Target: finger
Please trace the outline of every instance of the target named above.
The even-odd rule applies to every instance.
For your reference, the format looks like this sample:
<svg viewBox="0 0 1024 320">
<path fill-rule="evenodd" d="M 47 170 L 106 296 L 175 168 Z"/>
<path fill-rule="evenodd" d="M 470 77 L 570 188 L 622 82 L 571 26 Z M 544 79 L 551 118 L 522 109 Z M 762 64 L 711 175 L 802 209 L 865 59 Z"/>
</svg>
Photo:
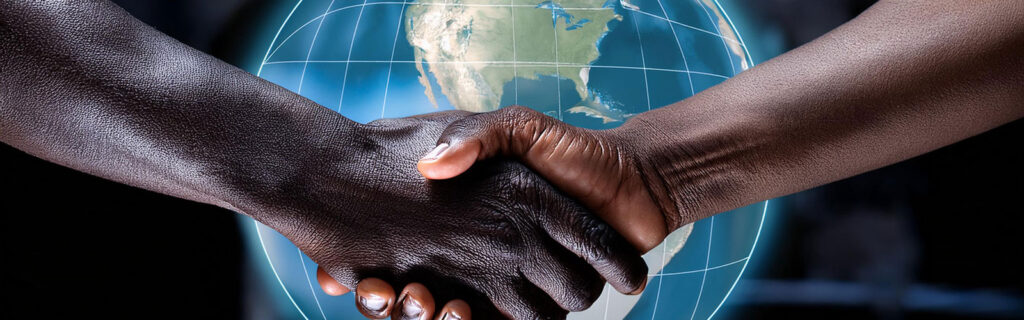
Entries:
<svg viewBox="0 0 1024 320">
<path fill-rule="evenodd" d="M 418 161 L 417 168 L 426 179 L 448 179 L 462 174 L 477 161 L 498 155 L 505 155 L 515 157 L 562 190 L 588 207 L 622 234 L 636 247 L 644 252 L 657 246 L 668 233 L 664 215 L 648 191 L 648 187 L 630 159 L 631 151 L 611 135 L 574 127 L 525 107 L 512 106 L 497 111 L 472 115 L 452 122 L 442 133 L 435 149 Z"/>
<path fill-rule="evenodd" d="M 460 143 L 453 146 L 448 143 L 442 143 L 438 145 L 430 152 L 418 161 L 417 168 L 422 175 L 426 178 L 434 180 L 440 180 L 452 178 L 468 170 L 477 159 L 481 150 L 479 140 L 474 139 Z"/>
<path fill-rule="evenodd" d="M 469 305 L 465 301 L 458 299 L 449 302 L 444 306 L 438 314 L 435 320 L 471 320 L 471 312 Z"/>
<path fill-rule="evenodd" d="M 395 292 L 391 285 L 381 279 L 373 278 L 367 278 L 359 282 L 356 289 L 356 306 L 363 315 L 371 319 L 383 319 L 389 316 L 395 300 Z"/>
<path fill-rule="evenodd" d="M 590 307 L 600 295 L 605 282 L 591 265 L 549 238 L 545 238 L 543 244 L 535 246 L 542 249 L 534 252 L 531 260 L 522 266 L 522 273 L 528 280 L 548 294 L 560 307 L 569 311 L 582 311 Z"/>
<path fill-rule="evenodd" d="M 421 159 L 417 166 L 422 175 L 429 179 L 446 179 L 454 177 L 469 169 L 475 161 L 499 154 L 505 154 L 521 157 L 535 141 L 537 134 L 554 125 L 550 118 L 525 107 L 513 106 L 498 111 L 473 115 L 451 123 L 439 138 L 437 147 Z"/>
<path fill-rule="evenodd" d="M 549 295 L 525 278 L 521 278 L 516 280 L 508 280 L 508 287 L 504 290 L 499 290 L 489 293 L 493 304 L 507 317 L 513 319 L 565 319 L 568 312 L 559 306 L 556 302 L 551 299 Z"/>
<path fill-rule="evenodd" d="M 412 283 L 407 285 L 399 296 L 395 307 L 391 315 L 393 320 L 429 320 L 434 313 L 435 307 L 434 298 L 426 287 L 418 283 Z"/>
<path fill-rule="evenodd" d="M 546 211 L 539 216 L 548 218 L 542 225 L 552 239 L 588 263 L 610 284 L 618 291 L 627 294 L 639 294 L 646 285 L 648 268 L 639 251 L 607 224 L 572 201 L 558 201 L 559 197 L 547 202 Z"/>
<path fill-rule="evenodd" d="M 325 270 L 318 266 L 317 271 L 317 278 L 318 282 L 323 290 L 327 295 L 334 296 L 338 296 L 343 295 L 351 291 L 350 289 L 344 286 L 328 274 Z"/>
</svg>

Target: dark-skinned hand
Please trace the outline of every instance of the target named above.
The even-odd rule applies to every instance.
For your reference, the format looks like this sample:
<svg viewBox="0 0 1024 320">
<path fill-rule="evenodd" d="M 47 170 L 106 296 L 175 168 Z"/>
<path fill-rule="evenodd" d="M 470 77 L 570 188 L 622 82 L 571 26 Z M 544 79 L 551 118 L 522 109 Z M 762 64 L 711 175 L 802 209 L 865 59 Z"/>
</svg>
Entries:
<svg viewBox="0 0 1024 320">
<path fill-rule="evenodd" d="M 419 161 L 418 168 L 422 175 L 430 179 L 443 180 L 458 176 L 470 168 L 478 161 L 499 156 L 508 156 L 521 161 L 595 212 L 617 230 L 642 252 L 646 252 L 660 243 L 675 226 L 666 226 L 666 212 L 660 208 L 652 190 L 644 176 L 642 160 L 647 160 L 643 155 L 643 144 L 634 143 L 640 139 L 629 136 L 630 131 L 616 130 L 589 130 L 572 126 L 528 108 L 519 106 L 511 106 L 494 112 L 475 114 L 452 123 L 442 135 L 436 148 Z"/>
<path fill-rule="evenodd" d="M 416 172 L 416 161 L 431 148 L 447 124 L 470 115 L 466 112 L 449 112 L 408 118 L 376 121 L 360 128 L 358 143 L 364 152 L 352 152 L 353 146 L 325 144 L 312 155 L 317 165 L 304 169 L 299 177 L 252 198 L 256 202 L 239 208 L 280 231 L 340 283 L 351 288 L 364 278 L 376 277 L 397 285 L 419 282 L 433 290 L 433 295 L 439 302 L 459 298 L 466 300 L 480 318 L 491 318 L 502 314 L 516 319 L 563 318 L 570 311 L 584 310 L 600 295 L 605 280 L 622 293 L 638 292 L 645 285 L 647 268 L 637 251 L 610 227 L 516 162 L 500 160 L 482 163 L 454 180 L 428 181 Z M 367 316 L 383 317 L 392 305 L 365 300 L 359 305 Z M 363 178 L 343 175 L 358 168 L 373 168 L 373 174 Z M 345 141 L 345 138 L 326 137 L 324 141 Z"/>
<path fill-rule="evenodd" d="M 416 171 L 417 160 L 432 148 L 446 126 L 470 114 L 453 112 L 359 124 L 289 91 L 186 46 L 140 22 L 109 1 L 0 1 L 0 84 L 0 140 L 30 154 L 84 172 L 156 192 L 230 209 L 250 216 L 285 235 L 343 286 L 351 288 L 365 278 L 379 278 L 395 289 L 417 281 L 430 290 L 435 301 L 443 304 L 456 298 L 466 300 L 477 318 L 563 319 L 568 311 L 585 309 L 598 297 L 605 280 L 621 292 L 636 292 L 646 284 L 646 266 L 637 251 L 604 222 L 561 194 L 522 164 L 509 160 L 484 161 L 454 180 L 428 181 Z M 360 300 L 364 313 L 377 317 L 386 316 L 394 301 Z M 389 291 L 367 284 L 367 292 Z"/>
</svg>

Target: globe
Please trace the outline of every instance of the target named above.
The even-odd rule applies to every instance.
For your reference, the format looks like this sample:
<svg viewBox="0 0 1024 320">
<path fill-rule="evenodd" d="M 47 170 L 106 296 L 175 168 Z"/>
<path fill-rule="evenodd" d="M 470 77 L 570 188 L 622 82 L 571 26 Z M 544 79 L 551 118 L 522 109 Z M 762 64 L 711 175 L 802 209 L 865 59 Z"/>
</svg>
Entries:
<svg viewBox="0 0 1024 320">
<path fill-rule="evenodd" d="M 361 122 L 455 109 L 484 112 L 510 105 L 524 105 L 576 126 L 597 129 L 613 128 L 639 113 L 677 102 L 749 68 L 753 64 L 740 36 L 718 0 L 560 0 L 420 0 L 405 2 L 371 0 L 302 0 L 280 15 L 279 25 L 262 55 L 257 75 L 304 96 L 351 119 Z M 768 207 L 765 201 L 692 223 L 672 233 L 662 244 L 644 256 L 650 271 L 648 288 L 639 296 L 623 296 L 607 286 L 603 294 L 588 311 L 570 314 L 570 319 L 707 319 L 715 316 L 749 263 Z M 294 319 L 360 319 L 350 294 L 339 297 L 326 296 L 316 284 L 316 264 L 276 231 L 250 220 L 251 239 L 269 264 L 271 281 L 284 293 L 280 302 L 294 309 Z"/>
</svg>

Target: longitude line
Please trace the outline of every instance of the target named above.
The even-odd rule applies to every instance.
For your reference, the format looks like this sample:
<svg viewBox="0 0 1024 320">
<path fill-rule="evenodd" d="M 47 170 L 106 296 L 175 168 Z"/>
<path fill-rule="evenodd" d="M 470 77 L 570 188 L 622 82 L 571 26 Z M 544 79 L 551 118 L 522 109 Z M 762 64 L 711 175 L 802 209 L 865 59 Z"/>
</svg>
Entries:
<svg viewBox="0 0 1024 320">
<path fill-rule="evenodd" d="M 323 18 L 325 19 L 327 15 L 333 14 L 342 11 L 363 6 L 359 4 L 355 4 L 331 10 L 322 15 L 313 18 L 308 21 L 302 25 L 298 27 L 287 36 L 275 47 L 273 45 L 270 47 L 274 49 L 269 53 L 268 57 L 271 57 L 275 55 L 277 51 L 295 35 L 303 29 L 318 19 Z M 372 3 L 366 5 L 385 4 L 390 4 L 385 2 L 378 3 Z"/>
<path fill-rule="evenodd" d="M 349 50 L 347 54 L 348 56 L 346 60 L 351 60 L 352 53 L 353 49 L 360 23 L 361 17 L 364 11 L 366 6 L 367 0 L 364 0 L 362 5 L 360 7 L 360 11 L 357 17 L 350 42 Z M 345 89 L 347 82 L 347 75 L 349 74 L 349 70 L 351 66 L 348 62 L 346 66 L 344 74 L 343 79 L 340 96 L 338 107 L 336 111 L 340 113 L 342 105 L 344 99 Z"/>
<path fill-rule="evenodd" d="M 670 18 L 658 16 L 644 11 L 627 8 L 624 9 L 635 12 L 657 19 L 661 20 L 684 27 L 690 29 L 723 38 L 730 41 L 734 41 L 739 42 L 735 39 L 729 38 L 725 38 L 725 37 L 710 31 L 669 19 Z"/>
<path fill-rule="evenodd" d="M 722 268 L 737 264 L 748 260 L 748 257 L 744 257 L 725 264 L 715 266 L 702 269 L 691 270 L 678 272 L 666 273 L 662 272 L 657 274 L 649 274 L 648 277 L 659 277 L 680 275 L 698 273 Z"/>
<path fill-rule="evenodd" d="M 607 284 L 606 283 L 605 290 L 609 294 L 606 294 L 604 315 L 603 319 L 606 320 L 608 319 L 608 314 L 609 308 L 611 301 L 612 292 L 609 290 L 613 290 L 611 286 Z"/>
<path fill-rule="evenodd" d="M 695 306 L 690 319 L 693 320 L 700 305 L 700 302 L 702 298 L 703 289 L 704 289 L 708 271 L 707 271 L 709 264 L 713 238 L 714 223 L 715 217 L 711 216 L 710 220 L 709 235 L 709 242 L 707 250 L 706 258 L 705 269 L 702 274 L 702 279 Z"/>
<path fill-rule="evenodd" d="M 261 73 L 263 68 L 266 64 L 269 59 L 271 55 L 271 49 L 273 48 L 274 44 L 280 35 L 283 30 L 285 26 L 299 6 L 300 6 L 303 0 L 299 0 L 287 16 L 285 20 L 280 27 L 270 45 L 265 55 L 257 72 L 258 77 Z"/>
<path fill-rule="evenodd" d="M 662 289 L 663 281 L 664 277 L 658 277 L 658 291 L 656 292 L 654 305 L 651 317 L 652 320 L 654 319 L 657 313 L 658 305 L 660 301 L 660 296 Z M 667 256 L 667 245 L 662 244 L 662 261 L 661 259 L 663 265 L 661 271 L 658 272 L 663 274 L 664 270 L 664 266 L 667 265 L 665 260 Z"/>
<path fill-rule="evenodd" d="M 515 13 L 515 6 L 510 7 L 512 27 L 512 31 L 513 65 L 514 77 L 513 79 L 515 91 L 514 102 L 517 106 L 519 103 L 519 97 L 518 74 L 518 63 L 517 65 L 518 59 L 516 45 L 516 35 L 515 30 L 516 26 Z M 514 0 L 510 0 L 510 4 L 514 4 Z"/>
<path fill-rule="evenodd" d="M 310 320 L 301 309 L 286 287 L 277 271 L 273 261 L 266 247 L 258 221 L 253 220 L 254 225 L 261 249 L 262 249 L 275 278 L 289 300 L 299 313 L 302 318 L 306 320 Z M 256 74 L 259 76 L 262 74 L 263 67 L 267 64 L 268 59 L 272 55 L 271 50 L 286 25 L 303 1 L 299 0 L 288 14 L 272 40 Z"/>
<path fill-rule="evenodd" d="M 302 87 L 303 89 L 304 79 L 307 68 L 309 64 L 308 62 L 311 56 L 312 50 L 314 47 L 318 37 L 320 31 L 325 19 L 326 19 L 326 15 L 324 15 L 324 18 L 320 19 L 320 21 L 315 32 L 308 50 L 307 49 L 306 63 L 304 63 L 299 83 L 297 90 L 297 93 L 301 95 Z M 330 11 L 332 5 L 333 7 L 334 0 L 332 0 L 329 5 L 326 11 Z"/>
<path fill-rule="evenodd" d="M 307 280 L 307 283 L 311 291 L 311 293 L 316 303 L 318 309 L 322 316 L 324 320 L 327 320 L 327 318 L 318 299 L 316 290 L 315 290 L 310 276 L 309 275 L 307 264 L 303 258 L 303 254 L 301 250 L 297 248 L 298 258 L 301 262 L 303 271 Z"/>
<path fill-rule="evenodd" d="M 562 114 L 561 86 L 561 79 L 559 65 L 559 57 L 558 50 L 559 52 L 558 39 L 558 32 L 557 19 L 554 19 L 553 24 L 555 59 L 556 83 L 555 87 L 557 95 L 558 102 L 558 106 L 557 113 L 559 122 L 563 119 Z M 555 6 L 553 5 L 551 7 L 552 15 L 554 18 L 555 14 Z"/>
<path fill-rule="evenodd" d="M 324 320 L 328 320 L 320 303 L 307 270 L 305 260 L 303 259 L 301 250 L 297 249 L 299 255 L 298 257 L 303 268 L 310 290 L 318 309 Z M 333 6 L 334 0 L 332 0 L 327 7 L 324 14 L 319 23 L 313 37 L 309 48 L 307 51 L 306 61 L 310 59 L 312 51 L 318 38 L 319 33 L 326 18 L 326 13 L 330 11 Z M 303 66 L 298 87 L 296 92 L 301 95 L 304 83 L 305 74 L 309 65 L 307 61 Z"/>
<path fill-rule="evenodd" d="M 260 226 L 259 222 L 254 219 L 253 221 L 256 228 L 257 235 L 272 272 L 285 293 L 289 300 L 300 314 L 305 320 L 309 320 L 309 319 L 298 305 L 294 299 L 281 279 L 275 267 L 268 251 L 264 243 L 262 233 L 259 227 Z"/>
<path fill-rule="evenodd" d="M 651 110 L 651 102 L 647 71 L 646 61 L 642 37 L 640 33 L 639 25 L 638 24 L 636 14 L 632 14 L 632 19 L 634 23 L 637 38 L 641 55 L 641 59 L 644 77 L 644 81 L 647 105 L 648 112 Z"/>
<path fill-rule="evenodd" d="M 688 64 L 685 54 L 674 27 L 670 24 L 669 26 L 671 31 L 672 31 L 673 37 L 676 43 L 684 64 L 684 68 L 686 72 L 690 90 L 690 96 L 694 95 L 695 91 L 693 85 L 692 78 Z M 664 19 L 670 22 L 673 22 L 668 18 L 667 13 L 661 1 L 662 0 L 658 0 L 657 2 L 662 11 L 665 16 Z"/>
<path fill-rule="evenodd" d="M 399 15 L 399 19 L 396 28 L 395 36 L 393 42 L 393 46 L 390 58 L 387 75 L 381 114 L 380 118 L 384 118 L 387 102 L 390 81 L 392 70 L 393 62 L 397 45 L 397 40 L 400 33 L 401 28 L 404 15 L 404 9 L 409 5 L 403 4 Z"/>
<path fill-rule="evenodd" d="M 721 36 L 721 30 L 714 19 L 711 16 L 706 5 L 705 5 L 698 0 L 694 0 L 703 10 L 717 33 Z M 727 56 L 729 56 L 730 67 L 732 71 L 732 75 L 737 75 L 736 67 L 730 55 L 731 51 L 723 38 L 719 37 L 722 42 L 724 48 Z"/>
<path fill-rule="evenodd" d="M 722 299 L 709 316 L 709 319 L 713 317 L 720 309 L 726 300 L 732 293 L 749 264 L 750 259 L 755 249 L 764 226 L 764 221 L 767 213 L 769 201 L 765 200 L 762 215 L 754 241 L 748 254 L 748 259 L 744 264 L 733 283 Z M 718 0 L 713 0 L 716 6 L 725 18 L 729 25 L 736 34 L 737 39 L 740 45 L 743 49 L 747 59 L 748 66 L 752 67 L 754 66 L 754 62 L 747 47 L 744 42 L 740 33 L 724 8 Z"/>
</svg>

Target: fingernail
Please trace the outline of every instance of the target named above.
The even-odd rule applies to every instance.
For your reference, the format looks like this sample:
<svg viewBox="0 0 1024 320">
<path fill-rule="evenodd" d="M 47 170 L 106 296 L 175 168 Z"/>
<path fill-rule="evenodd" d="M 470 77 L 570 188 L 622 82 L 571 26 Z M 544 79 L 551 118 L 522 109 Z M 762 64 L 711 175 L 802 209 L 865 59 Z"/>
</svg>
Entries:
<svg viewBox="0 0 1024 320">
<path fill-rule="evenodd" d="M 383 317 L 389 306 L 389 302 L 386 298 L 376 295 L 371 294 L 366 296 L 359 296 L 359 306 L 363 309 L 365 313 L 376 316 Z"/>
<path fill-rule="evenodd" d="M 408 298 L 408 293 L 403 293 L 402 297 L 399 298 L 398 303 L 401 307 L 394 310 L 392 317 L 392 319 L 409 320 L 421 319 L 423 312 L 423 308 L 418 302 L 413 299 Z"/>
<path fill-rule="evenodd" d="M 442 143 L 438 145 L 431 151 L 428 154 L 421 158 L 422 161 L 431 161 L 439 159 L 443 153 L 449 149 L 449 143 Z"/>
<path fill-rule="evenodd" d="M 632 292 L 629 293 L 629 295 L 637 295 L 643 292 L 647 285 L 648 281 L 644 281 L 642 285 L 638 288 Z"/>
<path fill-rule="evenodd" d="M 461 320 L 462 318 L 456 314 L 453 313 L 449 311 L 450 312 L 446 312 L 441 318 L 441 320 Z"/>
</svg>

